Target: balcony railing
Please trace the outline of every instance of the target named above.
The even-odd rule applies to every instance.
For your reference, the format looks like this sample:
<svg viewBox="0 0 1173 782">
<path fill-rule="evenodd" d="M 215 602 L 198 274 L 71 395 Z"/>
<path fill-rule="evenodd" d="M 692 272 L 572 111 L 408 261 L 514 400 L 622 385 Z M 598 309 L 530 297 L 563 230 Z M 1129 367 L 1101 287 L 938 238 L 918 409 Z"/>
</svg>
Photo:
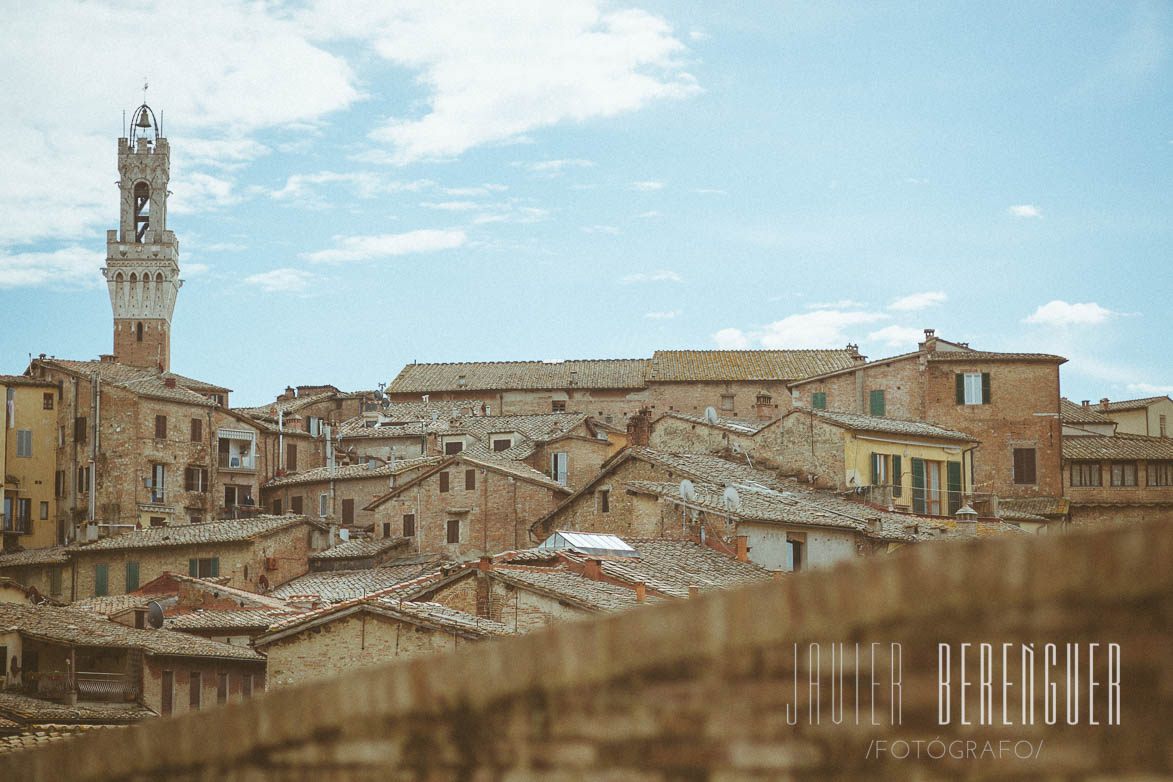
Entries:
<svg viewBox="0 0 1173 782">
<path fill-rule="evenodd" d="M 61 672 L 41 672 L 30 677 L 35 683 L 37 694 L 52 698 L 69 698 L 73 696 L 80 700 L 132 701 L 138 696 L 137 688 L 127 674 L 119 673 L 79 671 L 75 673 Z"/>
<path fill-rule="evenodd" d="M 218 466 L 223 469 L 255 470 L 255 460 L 252 455 L 244 456 L 237 454 L 233 454 L 226 452 L 219 452 L 218 457 Z"/>
<path fill-rule="evenodd" d="M 0 514 L 0 528 L 4 533 L 17 534 L 27 534 L 31 532 L 32 523 L 30 518 L 14 517 L 10 517 Z"/>
</svg>

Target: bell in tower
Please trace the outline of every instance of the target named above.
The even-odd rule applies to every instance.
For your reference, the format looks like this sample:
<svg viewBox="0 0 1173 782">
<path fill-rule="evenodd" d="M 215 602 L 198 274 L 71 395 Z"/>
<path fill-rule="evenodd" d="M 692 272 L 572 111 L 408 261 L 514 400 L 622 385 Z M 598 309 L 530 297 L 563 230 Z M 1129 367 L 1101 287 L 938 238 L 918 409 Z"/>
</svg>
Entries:
<svg viewBox="0 0 1173 782">
<path fill-rule="evenodd" d="M 107 233 L 107 261 L 104 270 L 114 316 L 114 354 L 117 362 L 169 371 L 170 325 L 179 287 L 178 243 L 172 231 L 166 229 L 166 215 L 169 175 L 169 143 L 161 134 L 157 118 L 145 101 L 132 115 L 128 136 L 118 139 L 118 160 L 120 203 L 119 229 Z"/>
</svg>

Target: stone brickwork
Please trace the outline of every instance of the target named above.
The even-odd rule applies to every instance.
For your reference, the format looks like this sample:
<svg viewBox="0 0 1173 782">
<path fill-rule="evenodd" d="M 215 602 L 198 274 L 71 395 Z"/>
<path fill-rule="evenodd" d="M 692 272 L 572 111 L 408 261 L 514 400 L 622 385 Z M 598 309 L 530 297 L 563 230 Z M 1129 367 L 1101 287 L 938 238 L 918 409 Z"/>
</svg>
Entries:
<svg viewBox="0 0 1173 782">
<path fill-rule="evenodd" d="M 266 678 L 264 662 L 248 663 L 237 661 L 177 657 L 145 656 L 143 667 L 143 703 L 158 713 L 163 714 L 164 671 L 170 671 L 172 684 L 171 715 L 177 715 L 211 709 L 219 704 L 220 675 L 226 676 L 225 703 L 237 703 L 248 698 L 244 681 L 247 676 L 250 680 L 252 695 L 259 695 L 264 691 Z M 192 673 L 198 673 L 198 703 L 193 704 Z"/>
<path fill-rule="evenodd" d="M 567 454 L 567 487 L 573 490 L 581 488 L 597 474 L 603 462 L 610 456 L 611 448 L 608 440 L 575 435 L 571 435 L 555 441 L 538 445 L 532 455 L 525 459 L 525 463 L 551 477 L 556 478 L 552 473 L 552 453 L 563 453 Z"/>
<path fill-rule="evenodd" d="M 753 459 L 764 458 L 772 462 L 778 461 L 778 450 L 781 445 L 778 424 L 772 424 L 755 433 L 742 433 L 725 428 L 668 416 L 662 416 L 654 422 L 648 444 L 651 448 L 676 453 L 729 453 L 736 446 L 738 454 L 747 454 Z"/>
<path fill-rule="evenodd" d="M 471 570 L 461 577 L 444 584 L 437 589 L 423 592 L 417 598 L 439 603 L 475 616 L 482 616 L 502 623 L 513 632 L 532 632 L 560 622 L 588 618 L 596 614 L 584 609 L 572 606 L 549 595 L 542 594 L 493 577 L 492 571 Z"/>
<path fill-rule="evenodd" d="M 771 380 L 729 381 L 649 382 L 649 404 L 656 415 L 672 410 L 702 416 L 707 407 L 713 407 L 720 416 L 734 418 L 760 418 L 764 420 L 778 418 L 790 409 L 790 392 L 784 379 Z M 764 394 L 770 400 L 759 406 L 758 397 Z"/>
<path fill-rule="evenodd" d="M 95 735 L 0 760 L 0 776 L 6 779 L 139 780 L 413 780 L 500 779 L 651 780 L 906 779 L 1132 780 L 1165 779 L 1172 774 L 1173 697 L 1168 660 L 1172 658 L 1173 528 L 1150 523 L 1121 530 L 916 547 L 891 557 L 863 560 L 754 587 L 588 622 L 570 622 L 530 635 L 266 694 L 264 698 L 188 718 Z M 1116 643 L 1121 651 L 1121 725 L 1108 725 L 1099 690 L 1096 726 L 1044 725 L 1040 693 L 1034 725 L 1006 727 L 938 723 L 937 644 L 983 643 Z M 880 643 L 876 666 L 861 662 L 861 720 L 853 720 L 855 685 L 846 675 L 847 720 L 830 725 L 829 690 L 821 698 L 822 722 L 811 725 L 804 685 L 794 700 L 794 675 L 806 682 L 807 643 Z M 892 723 L 889 644 L 902 643 L 899 725 Z M 1026 759 L 1000 752 L 999 742 L 1032 742 Z M 798 725 L 787 724 L 786 705 L 799 707 Z M 871 726 L 869 698 L 873 697 L 880 726 Z M 927 749 L 935 738 L 944 743 L 945 754 Z M 868 683 L 873 669 L 882 685 L 873 691 Z M 1104 646 L 1095 667 L 1103 676 Z"/>
<path fill-rule="evenodd" d="M 809 475 L 819 480 L 821 486 L 838 489 L 843 482 L 845 471 L 845 439 L 847 435 L 844 430 L 814 416 L 797 413 L 782 419 L 782 446 L 778 455 L 787 472 L 797 473 L 804 478 Z"/>
</svg>

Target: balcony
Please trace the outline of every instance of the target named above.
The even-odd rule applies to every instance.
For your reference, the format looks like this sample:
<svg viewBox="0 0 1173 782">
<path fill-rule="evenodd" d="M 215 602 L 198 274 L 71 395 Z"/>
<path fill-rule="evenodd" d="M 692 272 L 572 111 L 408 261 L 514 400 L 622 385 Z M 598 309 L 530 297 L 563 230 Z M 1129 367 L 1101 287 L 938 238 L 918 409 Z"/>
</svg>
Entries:
<svg viewBox="0 0 1173 782">
<path fill-rule="evenodd" d="M 119 673 L 79 671 L 75 673 L 53 671 L 31 675 L 38 696 L 74 703 L 79 700 L 86 701 L 103 701 L 124 702 L 137 700 L 138 695 L 137 688 L 127 674 Z"/>
<path fill-rule="evenodd" d="M 228 470 L 255 471 L 255 459 L 251 453 L 245 454 L 237 453 L 233 453 L 229 451 L 220 451 L 218 454 L 218 468 Z"/>
<path fill-rule="evenodd" d="M 0 530 L 5 534 L 30 534 L 32 531 L 32 522 L 30 518 L 26 517 L 10 517 L 0 513 Z"/>
</svg>

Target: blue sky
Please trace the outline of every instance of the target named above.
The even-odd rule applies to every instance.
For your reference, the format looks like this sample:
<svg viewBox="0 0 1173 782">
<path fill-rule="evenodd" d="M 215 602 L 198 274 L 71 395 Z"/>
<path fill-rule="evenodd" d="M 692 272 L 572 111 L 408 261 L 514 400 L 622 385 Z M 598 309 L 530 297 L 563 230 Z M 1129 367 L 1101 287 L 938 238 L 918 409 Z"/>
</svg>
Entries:
<svg viewBox="0 0 1173 782">
<path fill-rule="evenodd" d="M 141 102 L 143 81 L 173 147 L 169 227 L 179 235 L 183 279 L 173 325 L 172 369 L 235 389 L 234 403 L 261 403 L 289 384 L 329 382 L 350 390 L 390 380 L 407 361 L 648 357 L 655 348 L 838 347 L 852 341 L 873 358 L 913 349 L 923 327 L 987 350 L 1041 350 L 1066 355 L 1062 391 L 1073 399 L 1125 398 L 1173 391 L 1170 249 L 1173 245 L 1173 5 L 1166 3 L 748 3 L 559 1 L 238 3 L 216 0 L 191 17 L 179 4 L 50 2 L 16 7 L 0 35 L 0 57 L 12 108 L 0 116 L 0 371 L 22 372 L 30 352 L 86 359 L 111 349 L 110 306 L 101 275 L 105 230 L 118 222 L 115 147 L 123 115 Z"/>
</svg>

